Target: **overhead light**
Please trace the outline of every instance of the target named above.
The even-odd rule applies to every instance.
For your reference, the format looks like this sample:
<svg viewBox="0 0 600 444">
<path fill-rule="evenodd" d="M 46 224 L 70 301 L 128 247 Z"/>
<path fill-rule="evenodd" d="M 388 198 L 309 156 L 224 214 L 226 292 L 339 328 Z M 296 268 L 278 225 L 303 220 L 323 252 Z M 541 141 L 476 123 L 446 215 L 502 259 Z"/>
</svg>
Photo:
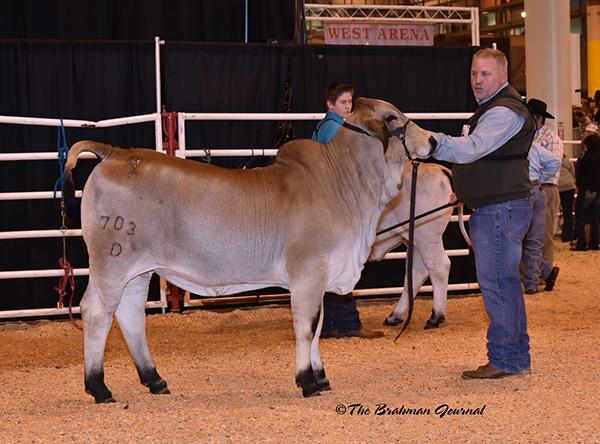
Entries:
<svg viewBox="0 0 600 444">
<path fill-rule="evenodd" d="M 526 12 L 524 11 L 521 12 L 521 17 L 524 18 L 526 17 Z"/>
</svg>

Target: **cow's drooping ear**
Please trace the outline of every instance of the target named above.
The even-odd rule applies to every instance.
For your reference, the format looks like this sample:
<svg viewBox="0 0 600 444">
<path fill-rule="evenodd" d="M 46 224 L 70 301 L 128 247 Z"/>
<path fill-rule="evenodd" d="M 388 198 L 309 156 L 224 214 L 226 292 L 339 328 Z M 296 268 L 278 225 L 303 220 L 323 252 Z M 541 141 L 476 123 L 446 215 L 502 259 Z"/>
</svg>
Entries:
<svg viewBox="0 0 600 444">
<path fill-rule="evenodd" d="M 377 138 L 382 142 L 384 149 L 384 153 L 387 151 L 389 139 L 389 135 L 388 130 L 386 126 L 382 121 L 374 119 L 366 119 L 364 122 L 365 128 L 368 132 Z"/>
</svg>

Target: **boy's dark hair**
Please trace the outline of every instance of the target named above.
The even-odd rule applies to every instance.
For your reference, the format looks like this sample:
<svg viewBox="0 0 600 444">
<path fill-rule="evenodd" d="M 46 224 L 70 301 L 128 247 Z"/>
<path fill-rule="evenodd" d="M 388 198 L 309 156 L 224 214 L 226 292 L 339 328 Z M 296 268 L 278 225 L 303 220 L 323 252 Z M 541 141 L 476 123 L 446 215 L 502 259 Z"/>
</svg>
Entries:
<svg viewBox="0 0 600 444">
<path fill-rule="evenodd" d="M 596 134 L 590 134 L 584 138 L 582 142 L 586 149 L 592 152 L 596 152 L 600 151 L 600 136 Z"/>
<path fill-rule="evenodd" d="M 335 103 L 340 96 L 345 93 L 349 93 L 354 97 L 354 89 L 352 85 L 348 83 L 340 82 L 333 82 L 328 85 L 326 89 L 325 96 L 326 102 L 330 101 L 335 104 Z"/>
</svg>

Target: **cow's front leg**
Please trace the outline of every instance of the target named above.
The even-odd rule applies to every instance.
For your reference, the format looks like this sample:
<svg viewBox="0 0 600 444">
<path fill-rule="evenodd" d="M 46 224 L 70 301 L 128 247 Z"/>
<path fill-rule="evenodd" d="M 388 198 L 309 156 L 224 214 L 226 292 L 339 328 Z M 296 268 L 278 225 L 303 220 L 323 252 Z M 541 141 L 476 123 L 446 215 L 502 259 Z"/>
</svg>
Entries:
<svg viewBox="0 0 600 444">
<path fill-rule="evenodd" d="M 166 394 L 170 393 L 166 383 L 157 372 L 148 345 L 145 329 L 145 303 L 147 299 L 148 290 L 152 273 L 147 273 L 132 279 L 126 286 L 115 315 L 134 361 L 142 384 L 149 388 L 150 392 L 154 394 Z"/>
<path fill-rule="evenodd" d="M 404 280 L 404 287 L 401 296 L 392 313 L 384 320 L 384 325 L 389 326 L 395 326 L 400 324 L 403 322 L 409 307 L 408 292 L 408 286 L 407 273 Z M 413 287 L 414 297 L 416 297 L 419 290 L 427 278 L 428 272 L 417 249 L 415 247 L 413 258 Z"/>
<path fill-rule="evenodd" d="M 104 403 L 115 402 L 111 393 L 104 382 L 104 375 L 103 362 L 106 340 L 112 324 L 112 319 L 119 295 L 111 296 L 100 291 L 95 284 L 92 276 L 80 305 L 83 323 L 84 343 L 84 376 L 85 390 L 94 397 L 96 403 Z M 114 303 L 104 304 L 103 300 L 111 301 L 115 298 Z"/>
<path fill-rule="evenodd" d="M 320 394 L 319 380 L 324 388 L 329 386 L 320 356 L 319 349 L 319 340 L 320 324 L 322 324 L 322 301 L 325 288 L 325 279 L 322 267 L 312 268 L 311 273 L 298 273 L 299 279 L 295 279 L 290 286 L 291 296 L 291 304 L 296 342 L 296 384 L 301 387 L 304 398 Z M 313 369 L 313 362 L 316 367 Z"/>
</svg>

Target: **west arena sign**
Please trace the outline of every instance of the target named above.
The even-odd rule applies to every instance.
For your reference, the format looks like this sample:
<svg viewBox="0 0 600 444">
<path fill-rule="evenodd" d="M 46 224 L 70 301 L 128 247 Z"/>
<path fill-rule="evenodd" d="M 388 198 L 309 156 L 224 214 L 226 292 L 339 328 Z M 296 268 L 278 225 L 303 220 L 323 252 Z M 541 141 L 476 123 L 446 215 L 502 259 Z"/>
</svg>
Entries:
<svg viewBox="0 0 600 444">
<path fill-rule="evenodd" d="M 349 45 L 403 46 L 433 46 L 433 24 L 384 23 L 339 21 L 341 22 L 324 22 L 324 36 L 326 44 Z"/>
</svg>

